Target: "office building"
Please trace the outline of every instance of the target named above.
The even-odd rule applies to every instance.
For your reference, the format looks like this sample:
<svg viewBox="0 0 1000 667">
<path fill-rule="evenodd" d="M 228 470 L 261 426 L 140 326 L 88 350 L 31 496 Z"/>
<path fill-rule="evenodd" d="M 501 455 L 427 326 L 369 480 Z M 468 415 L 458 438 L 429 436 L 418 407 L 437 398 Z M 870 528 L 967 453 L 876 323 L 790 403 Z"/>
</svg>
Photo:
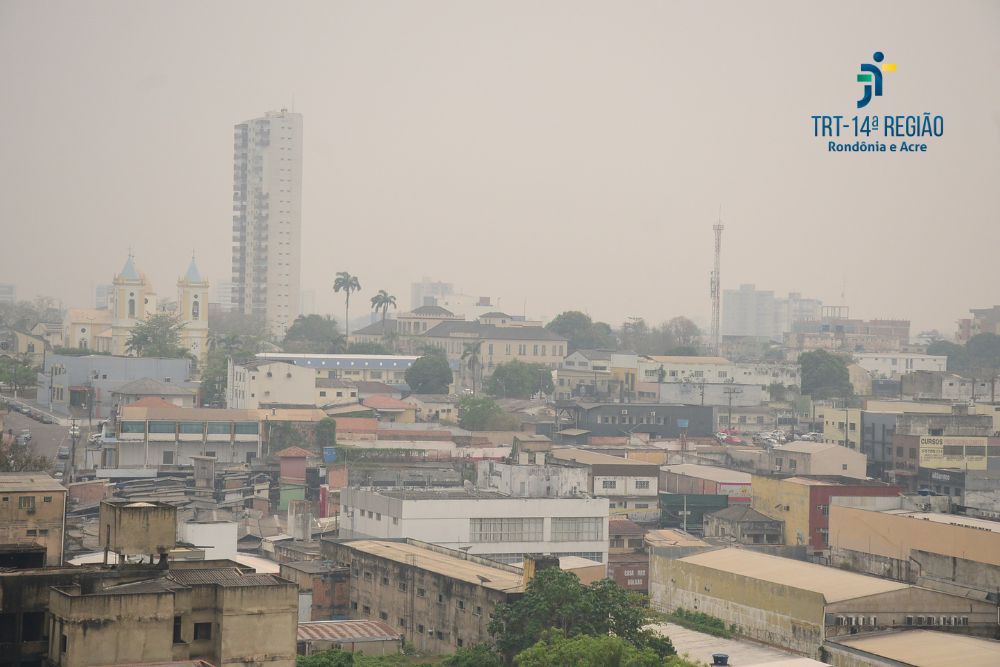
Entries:
<svg viewBox="0 0 1000 667">
<path fill-rule="evenodd" d="M 234 129 L 234 173 L 232 235 L 233 243 L 232 267 L 233 299 L 235 311 L 265 317 L 272 335 L 282 338 L 300 311 L 300 297 L 302 146 L 302 115 L 283 109 L 236 125 Z"/>
</svg>

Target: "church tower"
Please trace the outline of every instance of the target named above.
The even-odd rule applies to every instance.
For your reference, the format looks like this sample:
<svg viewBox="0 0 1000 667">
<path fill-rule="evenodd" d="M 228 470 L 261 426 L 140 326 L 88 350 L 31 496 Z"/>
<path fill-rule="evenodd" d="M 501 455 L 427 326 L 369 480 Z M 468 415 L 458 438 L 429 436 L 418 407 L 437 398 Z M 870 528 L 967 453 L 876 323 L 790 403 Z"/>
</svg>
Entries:
<svg viewBox="0 0 1000 667">
<path fill-rule="evenodd" d="M 207 281 L 203 281 L 193 256 L 185 274 L 178 282 L 177 312 L 183 327 L 180 332 L 182 346 L 188 349 L 197 358 L 199 367 L 203 368 L 207 359 L 208 345 L 208 299 L 209 285 Z"/>
<path fill-rule="evenodd" d="M 111 339 L 111 353 L 115 355 L 127 355 L 126 346 L 132 327 L 138 322 L 145 320 L 148 316 L 156 313 L 156 296 L 145 276 L 136 269 L 133 256 L 130 252 L 126 262 L 120 273 L 116 275 L 113 281 L 112 298 Z"/>
</svg>

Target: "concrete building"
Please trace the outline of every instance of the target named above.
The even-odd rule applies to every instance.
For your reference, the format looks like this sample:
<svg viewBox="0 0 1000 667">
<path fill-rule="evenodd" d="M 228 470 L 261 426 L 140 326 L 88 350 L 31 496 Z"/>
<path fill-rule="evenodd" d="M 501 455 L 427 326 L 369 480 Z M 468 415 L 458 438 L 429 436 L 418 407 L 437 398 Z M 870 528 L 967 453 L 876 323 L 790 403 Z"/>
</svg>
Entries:
<svg viewBox="0 0 1000 667">
<path fill-rule="evenodd" d="M 510 602 L 525 591 L 525 574 L 522 570 L 463 552 L 411 540 L 322 540 L 323 558 L 351 569 L 351 618 L 379 620 L 391 624 L 420 652 L 432 655 L 450 653 L 463 646 L 471 646 L 491 640 L 487 628 L 497 604 Z"/>
<path fill-rule="evenodd" d="M 782 334 L 789 332 L 793 324 L 802 321 L 820 319 L 822 303 L 816 299 L 803 298 L 800 293 L 789 293 L 787 298 L 775 297 L 774 291 L 764 290 L 757 290 L 753 284 L 743 284 L 736 290 L 723 290 L 721 333 L 726 336 L 752 337 L 756 339 L 782 341 Z"/>
<path fill-rule="evenodd" d="M 995 305 L 989 308 L 969 310 L 973 317 L 959 320 L 956 342 L 964 345 L 971 337 L 985 333 L 1000 334 L 1000 305 Z"/>
<path fill-rule="evenodd" d="M 288 405 L 315 405 L 317 374 L 311 369 L 281 360 L 258 359 L 243 363 L 237 363 L 231 358 L 228 363 L 228 380 L 226 390 L 226 406 L 231 409 L 258 409 L 263 404 Z"/>
<path fill-rule="evenodd" d="M 247 463 L 262 456 L 261 418 L 257 410 L 248 410 L 125 406 L 115 425 L 115 436 L 113 440 L 105 439 L 100 466 L 106 468 L 155 467 L 161 465 L 192 465 L 192 456 L 215 456 L 220 463 Z"/>
<path fill-rule="evenodd" d="M 968 667 L 972 665 L 1000 665 L 1000 641 L 931 630 L 911 629 L 906 630 L 892 630 L 878 633 L 840 637 L 827 641 L 824 646 L 828 661 L 837 667 Z"/>
<path fill-rule="evenodd" d="M 577 497 L 585 492 L 589 492 L 589 471 L 584 467 L 570 467 L 562 465 L 536 465 L 525 462 L 513 464 L 494 461 L 479 461 L 477 465 L 477 488 L 515 497 L 539 498 L 552 497 Z M 525 459 L 529 458 L 526 451 Z"/>
<path fill-rule="evenodd" d="M 703 522 L 704 537 L 731 540 L 737 543 L 750 545 L 769 544 L 777 545 L 784 544 L 783 522 L 755 510 L 748 505 L 731 505 L 730 507 L 705 515 Z"/>
<path fill-rule="evenodd" d="M 209 297 L 209 308 L 220 313 L 229 313 L 233 311 L 234 307 L 234 284 L 230 281 L 219 281 L 217 280 L 212 282 Z"/>
<path fill-rule="evenodd" d="M 966 405 L 952 406 L 951 414 L 929 414 L 907 413 L 898 416 L 896 430 L 892 438 L 893 449 L 891 458 L 887 463 L 887 477 L 911 491 L 918 491 L 919 468 L 986 470 L 1000 465 L 1000 438 L 991 437 L 993 433 L 993 416 L 988 414 L 970 414 Z M 996 462 L 991 467 L 990 461 Z"/>
<path fill-rule="evenodd" d="M 17 545 L 22 548 L 37 544 L 45 549 L 45 565 L 57 566 L 62 564 L 65 527 L 66 488 L 46 473 L 0 473 L 0 541 L 1 545 Z"/>
<path fill-rule="evenodd" d="M 702 356 L 649 356 L 640 358 L 638 364 L 639 382 L 739 385 L 756 385 L 765 389 L 771 384 L 779 383 L 788 386 L 799 386 L 801 382 L 801 370 L 797 363 L 745 363 L 733 362 L 722 357 Z M 736 402 L 742 398 L 734 396 L 734 404 L 746 404 Z"/>
<path fill-rule="evenodd" d="M 667 558 L 654 548 L 651 557 L 651 605 L 659 611 L 671 611 L 677 608 L 699 611 L 719 618 L 737 634 L 762 642 L 818 657 L 824 642 L 831 638 L 894 628 L 937 625 L 939 620 L 948 619 L 948 626 L 960 626 L 961 631 L 992 635 L 996 626 L 996 607 L 990 603 L 796 560 L 769 555 L 745 549 L 729 548 L 708 551 L 679 558 Z"/>
<path fill-rule="evenodd" d="M 752 475 L 753 508 L 766 515 L 784 522 L 785 544 L 789 546 L 807 546 L 811 552 L 821 552 L 829 546 L 829 508 L 835 497 L 873 496 L 894 497 L 899 496 L 900 488 L 880 482 L 842 477 L 812 477 L 798 476 L 788 477 Z"/>
<path fill-rule="evenodd" d="M 172 383 L 163 382 L 152 378 L 144 378 L 124 383 L 112 390 L 112 401 L 117 410 L 146 398 L 158 398 L 177 407 L 188 408 L 197 407 L 198 393 L 196 389 Z"/>
<path fill-rule="evenodd" d="M 233 304 L 238 312 L 260 316 L 265 319 L 272 334 L 280 340 L 298 315 L 300 302 L 302 188 L 302 115 L 282 109 L 234 126 L 234 172 L 232 234 L 233 246 L 232 262 Z"/>
<path fill-rule="evenodd" d="M 750 504 L 752 497 L 751 473 L 721 467 L 685 463 L 660 467 L 660 491 L 675 494 L 702 494 L 727 496 L 730 504 Z"/>
<path fill-rule="evenodd" d="M 928 401 L 932 400 L 956 402 L 983 401 L 992 402 L 996 398 L 994 386 L 990 380 L 966 378 L 940 369 L 935 371 L 927 370 L 910 372 L 902 376 L 900 392 L 905 397 L 920 401 Z"/>
<path fill-rule="evenodd" d="M 415 538 L 452 549 L 460 549 L 501 562 L 512 563 L 524 560 L 526 554 L 574 555 L 606 563 L 608 550 L 608 501 L 603 498 L 514 498 L 491 492 L 450 489 L 376 489 L 348 488 L 341 492 L 340 536 L 346 538 Z"/>
<path fill-rule="evenodd" d="M 310 655 L 332 649 L 362 653 L 366 656 L 396 655 L 402 652 L 403 645 L 402 632 L 385 622 L 377 620 L 358 620 L 342 619 L 307 622 L 299 622 L 297 630 L 299 655 Z"/>
<path fill-rule="evenodd" d="M 848 308 L 838 307 L 826 307 L 821 319 L 796 322 L 791 326 L 791 332 L 785 335 L 784 342 L 788 360 L 796 359 L 801 352 L 822 349 L 833 352 L 856 353 L 893 352 L 905 350 L 909 343 L 910 335 L 910 322 L 906 320 L 877 319 L 871 320 L 850 319 Z"/>
<path fill-rule="evenodd" d="M 629 436 L 635 433 L 648 433 L 652 439 L 678 438 L 685 429 L 689 437 L 705 437 L 715 434 L 714 408 L 710 406 L 649 403 L 641 402 L 624 404 L 620 403 L 592 403 L 575 400 L 555 403 L 560 428 L 574 428 L 586 430 L 592 436 L 604 437 L 613 436 Z"/>
<path fill-rule="evenodd" d="M 799 475 L 820 475 L 850 477 L 860 479 L 867 479 L 867 457 L 863 453 L 837 444 L 806 441 L 795 441 L 775 446 L 769 453 L 772 472 Z"/>
<path fill-rule="evenodd" d="M 411 310 L 415 310 L 420 307 L 425 306 L 433 306 L 437 305 L 437 301 L 454 293 L 454 287 L 452 283 L 448 283 L 437 281 L 432 281 L 429 277 L 425 277 L 419 282 L 411 283 L 411 299 L 410 306 Z"/>
<path fill-rule="evenodd" d="M 895 378 L 908 373 L 924 371 L 929 372 L 944 372 L 947 368 L 947 355 L 932 355 L 898 352 L 890 353 L 855 353 L 853 357 L 856 363 L 869 373 L 878 377 L 889 378 Z"/>
<path fill-rule="evenodd" d="M 611 514 L 617 518 L 625 517 L 640 522 L 656 522 L 659 514 L 656 505 L 658 487 L 659 467 L 653 463 L 614 456 L 586 449 L 558 445 L 548 451 L 546 461 L 560 465 L 586 469 L 588 473 L 588 485 L 586 492 L 595 497 L 608 499 Z"/>
<path fill-rule="evenodd" d="M 257 360 L 282 361 L 313 369 L 317 378 L 337 379 L 355 382 L 367 381 L 384 383 L 392 386 L 405 385 L 405 372 L 419 357 L 415 355 L 376 355 L 273 353 L 269 352 L 256 354 Z M 457 371 L 457 362 L 452 369 Z"/>
<path fill-rule="evenodd" d="M 123 385 L 138 380 L 149 379 L 193 390 L 199 385 L 190 381 L 192 369 L 190 359 L 146 358 L 100 355 L 75 356 L 69 355 L 47 354 L 42 370 L 38 375 L 38 401 L 43 405 L 48 404 L 57 414 L 91 417 L 96 420 L 110 418 L 116 409 L 114 392 Z"/>
</svg>

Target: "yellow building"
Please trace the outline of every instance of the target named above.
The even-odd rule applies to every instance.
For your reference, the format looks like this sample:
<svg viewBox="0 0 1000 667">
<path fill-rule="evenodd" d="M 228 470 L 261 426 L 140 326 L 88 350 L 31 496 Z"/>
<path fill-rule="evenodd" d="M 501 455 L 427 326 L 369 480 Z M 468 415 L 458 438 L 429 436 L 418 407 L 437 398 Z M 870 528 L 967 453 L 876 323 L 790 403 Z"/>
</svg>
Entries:
<svg viewBox="0 0 1000 667">
<path fill-rule="evenodd" d="M 862 437 L 861 416 L 862 409 L 856 408 L 848 408 L 828 406 L 816 406 L 815 411 L 817 420 L 823 423 L 823 442 L 845 445 L 851 449 L 860 450 Z M 845 426 L 847 430 L 846 443 L 845 440 Z"/>
<path fill-rule="evenodd" d="M 46 565 L 62 565 L 65 517 L 66 488 L 45 473 L 0 473 L 0 544 L 30 545 L 35 544 L 46 547 Z"/>
</svg>

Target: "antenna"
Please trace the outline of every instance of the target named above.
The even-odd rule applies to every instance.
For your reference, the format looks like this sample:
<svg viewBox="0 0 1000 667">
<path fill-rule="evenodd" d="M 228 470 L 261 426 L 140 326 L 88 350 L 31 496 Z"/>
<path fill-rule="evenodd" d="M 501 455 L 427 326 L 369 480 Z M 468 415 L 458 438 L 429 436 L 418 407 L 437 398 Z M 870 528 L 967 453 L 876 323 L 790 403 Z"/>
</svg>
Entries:
<svg viewBox="0 0 1000 667">
<path fill-rule="evenodd" d="M 721 252 L 722 234 L 724 227 L 721 220 L 721 206 L 720 204 L 719 221 L 713 227 L 715 240 L 714 251 L 714 269 L 712 273 L 710 289 L 712 301 L 711 342 L 713 353 L 717 355 L 720 353 L 720 321 L 721 299 Z"/>
</svg>

